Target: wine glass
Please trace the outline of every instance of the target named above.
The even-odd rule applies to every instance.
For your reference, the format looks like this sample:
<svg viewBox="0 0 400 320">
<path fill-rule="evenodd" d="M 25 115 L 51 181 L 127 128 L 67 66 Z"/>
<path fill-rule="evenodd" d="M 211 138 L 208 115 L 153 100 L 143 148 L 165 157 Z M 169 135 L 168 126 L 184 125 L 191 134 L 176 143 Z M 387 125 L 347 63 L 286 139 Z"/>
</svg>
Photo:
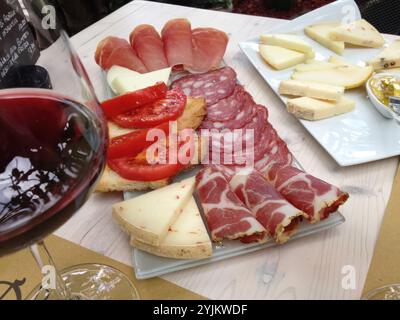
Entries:
<svg viewBox="0 0 400 320">
<path fill-rule="evenodd" d="M 27 299 L 139 299 L 137 291 L 125 275 L 112 267 L 98 264 L 86 264 L 59 271 L 43 241 L 45 237 L 66 222 L 87 200 L 104 168 L 108 138 L 106 121 L 87 74 L 78 56 L 72 47 L 68 37 L 59 24 L 42 23 L 50 18 L 42 8 L 48 4 L 42 0 L 35 6 L 30 6 L 24 12 L 17 1 L 10 1 L 0 7 L 10 17 L 19 23 L 7 26 L 9 31 L 1 40 L 0 58 L 1 64 L 0 94 L 0 256 L 11 253 L 29 246 L 38 265 L 53 268 L 54 279 L 47 284 L 38 285 Z"/>
</svg>

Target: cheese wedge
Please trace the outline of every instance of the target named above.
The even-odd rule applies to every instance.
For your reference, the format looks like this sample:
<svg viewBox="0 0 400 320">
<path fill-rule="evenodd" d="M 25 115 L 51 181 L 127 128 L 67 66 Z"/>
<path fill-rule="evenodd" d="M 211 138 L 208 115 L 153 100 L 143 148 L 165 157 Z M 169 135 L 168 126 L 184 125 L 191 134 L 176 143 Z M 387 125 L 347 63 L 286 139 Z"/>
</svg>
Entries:
<svg viewBox="0 0 400 320">
<path fill-rule="evenodd" d="M 109 83 L 112 89 L 116 94 L 120 95 L 124 94 L 128 92 L 139 90 L 154 85 L 158 82 L 163 82 L 168 85 L 169 78 L 171 73 L 171 68 L 164 68 L 166 69 L 157 70 L 152 72 L 141 74 L 134 71 L 129 70 L 130 73 L 125 70 L 118 69 L 112 72 L 109 76 Z"/>
<path fill-rule="evenodd" d="M 344 91 L 344 87 L 323 84 L 316 82 L 305 81 L 291 80 L 285 80 L 280 83 L 279 89 L 279 93 L 282 94 L 298 96 L 303 96 L 320 99 L 331 100 L 335 101 L 339 100 L 343 97 Z"/>
<path fill-rule="evenodd" d="M 136 76 L 141 74 L 127 68 L 115 65 L 108 70 L 107 75 L 107 82 L 111 89 L 117 94 L 112 85 L 113 81 L 118 77 L 122 77 L 136 75 Z"/>
<path fill-rule="evenodd" d="M 179 259 L 200 259 L 210 257 L 212 254 L 212 244 L 196 203 L 193 197 L 192 197 L 181 213 L 176 221 L 170 228 L 165 238 L 159 246 L 151 246 L 140 241 L 133 237 L 131 237 L 131 245 L 134 247 L 152 254 L 164 257 Z"/>
<path fill-rule="evenodd" d="M 342 41 L 351 44 L 364 47 L 370 47 L 374 48 L 381 47 L 385 42 L 383 37 L 378 30 L 365 20 L 361 19 L 350 23 L 341 25 L 334 29 L 329 32 L 329 36 L 331 40 L 338 41 Z"/>
<path fill-rule="evenodd" d="M 328 118 L 337 115 L 352 111 L 355 106 L 355 102 L 345 97 L 338 101 L 333 102 L 331 101 L 319 100 L 307 97 L 300 97 L 302 98 L 289 99 L 287 102 L 287 111 L 295 115 L 296 117 L 308 120 L 318 120 Z"/>
<path fill-rule="evenodd" d="M 124 229 L 132 236 L 139 241 L 152 245 L 157 246 L 161 244 L 168 232 L 169 227 L 174 224 L 177 219 L 192 196 L 195 185 L 195 177 L 146 193 L 142 195 L 126 201 L 118 203 L 113 206 L 113 216 L 120 225 Z"/>
<path fill-rule="evenodd" d="M 278 70 L 282 70 L 303 62 L 308 58 L 306 54 L 284 48 L 276 46 L 267 45 L 259 44 L 259 50 L 261 55 L 266 62 L 273 67 Z"/>
<path fill-rule="evenodd" d="M 260 36 L 260 43 L 268 45 L 279 46 L 288 49 L 293 50 L 304 53 L 312 53 L 313 51 L 312 46 L 302 39 L 300 36 L 288 34 L 267 34 Z"/>
<path fill-rule="evenodd" d="M 376 70 L 388 69 L 392 68 L 396 68 L 400 67 L 400 39 L 398 39 L 393 41 L 390 45 L 374 58 L 367 62 L 367 64 L 371 66 Z"/>
<path fill-rule="evenodd" d="M 335 68 L 337 65 L 337 64 L 326 61 L 322 61 L 310 60 L 302 64 L 298 64 L 295 68 L 295 70 L 300 72 L 307 71 L 323 70 Z"/>
<path fill-rule="evenodd" d="M 333 85 L 338 86 L 342 86 L 346 89 L 356 88 L 364 84 L 371 75 L 373 71 L 372 67 L 362 67 L 354 65 L 339 65 L 334 68 L 323 70 L 315 70 L 299 72 L 300 71 L 295 71 L 292 76 L 292 79 L 297 80 L 306 81 L 310 81 Z"/>
<path fill-rule="evenodd" d="M 333 51 L 338 54 L 342 54 L 345 48 L 344 41 L 335 41 L 330 39 L 329 35 L 332 30 L 337 27 L 340 26 L 340 22 L 324 22 L 322 23 L 314 24 L 306 27 L 304 30 L 305 34 L 325 47 Z"/>
</svg>

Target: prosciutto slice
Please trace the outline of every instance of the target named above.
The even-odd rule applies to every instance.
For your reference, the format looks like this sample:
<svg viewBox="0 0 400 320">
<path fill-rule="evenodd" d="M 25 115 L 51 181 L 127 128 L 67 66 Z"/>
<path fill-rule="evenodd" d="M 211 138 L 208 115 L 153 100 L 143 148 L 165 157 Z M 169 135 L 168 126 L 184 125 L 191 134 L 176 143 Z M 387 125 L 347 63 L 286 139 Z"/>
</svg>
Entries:
<svg viewBox="0 0 400 320">
<path fill-rule="evenodd" d="M 153 71 L 166 68 L 169 66 L 167 59 L 164 52 L 164 45 L 162 40 L 160 36 L 154 27 L 147 24 L 143 24 L 136 27 L 132 32 L 129 37 L 131 46 L 134 49 L 138 56 L 146 67 L 148 71 Z"/>
<path fill-rule="evenodd" d="M 95 55 L 95 59 L 97 63 L 102 69 L 107 70 L 116 65 L 130 69 L 136 71 L 140 73 L 146 73 L 148 70 L 144 65 L 130 45 L 126 40 L 120 38 L 114 37 L 107 37 L 100 42 L 97 47 Z"/>
<path fill-rule="evenodd" d="M 292 234 L 296 232 L 298 225 L 305 214 L 300 210 L 296 208 L 286 200 L 283 196 L 279 194 L 273 186 L 267 182 L 263 176 L 258 172 L 254 170 L 249 173 L 235 175 L 230 181 L 230 185 L 232 189 L 241 201 L 248 207 L 259 222 L 266 228 L 269 236 L 274 238 L 279 243 L 283 243 L 287 241 Z"/>
<path fill-rule="evenodd" d="M 214 166 L 209 166 L 202 169 L 199 173 L 196 178 L 199 198 L 206 217 L 207 223 L 211 234 L 212 240 L 217 242 L 226 239 L 237 239 L 246 236 L 258 235 L 261 239 L 265 239 L 266 230 L 252 215 L 250 211 L 243 204 L 231 189 L 228 182 L 225 177 L 224 173 Z"/>
<path fill-rule="evenodd" d="M 216 29 L 212 28 L 197 28 L 192 30 L 193 60 L 193 65 L 190 69 L 190 71 L 199 73 L 203 73 L 208 71 L 219 67 L 225 53 L 229 39 L 226 33 Z"/>
<path fill-rule="evenodd" d="M 190 22 L 186 19 L 174 19 L 167 22 L 164 26 L 161 32 L 162 40 L 163 40 L 165 53 L 170 67 L 182 66 L 191 67 L 194 65 L 194 60 L 192 46 L 192 35 L 191 26 Z"/>
<path fill-rule="evenodd" d="M 349 195 L 336 187 L 296 168 L 291 166 L 285 166 L 278 164 L 273 164 L 264 174 L 265 177 L 277 190 L 281 194 L 293 205 L 297 208 L 305 212 L 307 218 L 311 223 L 315 223 L 321 220 L 328 218 L 329 214 L 337 211 L 338 207 L 347 201 Z"/>
</svg>

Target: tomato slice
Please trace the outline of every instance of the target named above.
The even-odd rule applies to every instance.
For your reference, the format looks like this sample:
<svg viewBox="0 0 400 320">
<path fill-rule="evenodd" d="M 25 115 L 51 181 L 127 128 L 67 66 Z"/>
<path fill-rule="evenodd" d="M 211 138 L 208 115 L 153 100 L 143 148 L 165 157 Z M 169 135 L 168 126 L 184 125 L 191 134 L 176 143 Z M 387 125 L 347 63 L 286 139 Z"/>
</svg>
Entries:
<svg viewBox="0 0 400 320">
<path fill-rule="evenodd" d="M 118 115 L 139 107 L 151 103 L 160 99 L 166 97 L 167 92 L 168 88 L 165 83 L 161 82 L 153 86 L 139 90 L 127 93 L 123 95 L 104 101 L 101 105 L 106 117 L 110 119 Z"/>
<path fill-rule="evenodd" d="M 159 164 L 151 165 L 147 164 L 137 163 L 134 158 L 122 158 L 118 159 L 112 159 L 108 161 L 108 164 L 112 170 L 119 174 L 122 177 L 129 180 L 138 181 L 156 181 L 171 177 L 177 174 L 184 166 L 180 163 L 172 164 Z"/>
<path fill-rule="evenodd" d="M 169 122 L 167 122 L 153 128 L 145 129 L 139 129 L 133 132 L 120 136 L 111 139 L 108 150 L 108 159 L 120 158 L 125 157 L 134 157 L 142 151 L 154 143 L 154 141 L 146 141 L 146 138 L 149 131 L 155 129 L 161 129 L 167 137 L 169 133 Z"/>
<path fill-rule="evenodd" d="M 108 164 L 110 168 L 123 178 L 133 181 L 155 181 L 173 177 L 188 165 L 179 162 L 175 163 L 169 163 L 168 157 L 169 153 L 169 145 L 167 142 L 166 148 L 167 147 L 166 154 L 167 160 L 165 164 L 152 164 L 148 163 L 146 151 L 145 149 L 135 157 L 128 157 L 113 159 L 108 159 Z M 178 151 L 185 142 L 181 142 L 178 146 Z"/>
<path fill-rule="evenodd" d="M 123 128 L 146 128 L 153 127 L 161 123 L 178 119 L 183 113 L 187 101 L 186 97 L 180 89 L 167 91 L 166 97 L 131 110 L 123 114 L 119 114 L 113 118 L 113 121 Z"/>
</svg>

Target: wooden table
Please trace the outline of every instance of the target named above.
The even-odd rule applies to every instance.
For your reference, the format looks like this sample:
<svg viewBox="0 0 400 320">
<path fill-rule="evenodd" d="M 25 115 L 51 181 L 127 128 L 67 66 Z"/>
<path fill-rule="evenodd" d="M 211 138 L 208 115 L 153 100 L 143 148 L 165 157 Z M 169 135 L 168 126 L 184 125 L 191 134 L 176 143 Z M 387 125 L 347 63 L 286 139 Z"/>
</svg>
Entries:
<svg viewBox="0 0 400 320">
<path fill-rule="evenodd" d="M 342 226 L 281 246 L 197 268 L 168 275 L 165 279 L 212 299 L 358 299 L 361 293 L 381 222 L 391 189 L 399 158 L 393 158 L 372 163 L 344 168 L 338 166 L 292 115 L 288 114 L 282 104 L 239 49 L 238 42 L 251 38 L 285 21 L 275 19 L 234 14 L 189 8 L 142 1 L 134 1 L 73 37 L 72 40 L 88 71 L 100 99 L 104 98 L 104 84 L 99 67 L 95 64 L 94 54 L 97 43 L 104 37 L 111 35 L 127 38 L 131 30 L 140 23 L 151 23 L 159 30 L 168 19 L 176 17 L 187 17 L 194 27 L 207 26 L 219 28 L 229 33 L 230 39 L 225 61 L 237 71 L 238 77 L 257 102 L 267 106 L 270 113 L 270 120 L 296 157 L 307 171 L 342 188 L 351 194 L 351 198 L 341 210 L 347 220 Z M 123 198 L 120 193 L 107 194 L 94 194 L 85 206 L 64 226 L 55 233 L 64 238 L 125 263 L 131 264 L 132 252 L 128 244 L 128 238 L 113 221 L 111 215 L 111 205 Z M 342 289 L 343 268 L 347 265 L 354 266 L 356 273 L 356 289 Z"/>
</svg>

